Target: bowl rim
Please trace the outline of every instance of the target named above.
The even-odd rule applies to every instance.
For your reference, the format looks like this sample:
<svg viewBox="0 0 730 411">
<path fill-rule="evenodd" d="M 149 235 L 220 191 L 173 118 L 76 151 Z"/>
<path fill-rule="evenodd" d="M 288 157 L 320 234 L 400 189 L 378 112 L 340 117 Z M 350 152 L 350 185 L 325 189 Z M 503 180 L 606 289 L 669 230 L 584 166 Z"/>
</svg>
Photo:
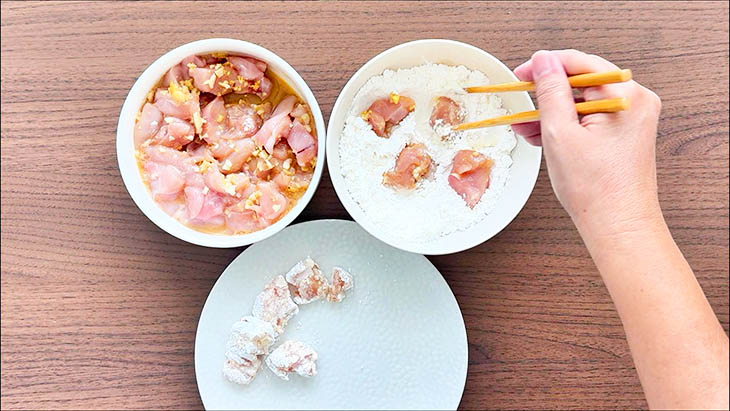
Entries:
<svg viewBox="0 0 730 411">
<path fill-rule="evenodd" d="M 273 52 L 257 44 L 242 40 L 227 38 L 207 38 L 183 44 L 166 52 L 145 68 L 128 92 L 120 111 L 116 134 L 116 151 L 118 167 L 125 187 L 133 201 L 146 217 L 165 232 L 181 240 L 197 245 L 216 248 L 227 248 L 238 247 L 258 242 L 275 234 L 293 222 L 301 213 L 311 200 L 318 187 L 325 165 L 326 130 L 325 123 L 318 101 L 304 79 L 289 63 Z M 296 91 L 310 107 L 314 119 L 318 145 L 317 160 L 311 181 L 306 191 L 297 201 L 294 207 L 275 223 L 261 230 L 245 234 L 230 235 L 205 233 L 189 227 L 163 211 L 154 201 L 142 179 L 134 154 L 133 133 L 135 118 L 144 103 L 144 97 L 149 91 L 162 77 L 167 70 L 189 55 L 206 53 L 222 51 L 255 57 L 265 62 Z"/>
<path fill-rule="evenodd" d="M 342 129 L 335 130 L 332 126 L 334 116 L 347 108 L 351 102 L 344 102 L 344 93 L 354 86 L 355 81 L 372 66 L 377 65 L 379 61 L 388 55 L 401 52 L 405 48 L 424 45 L 430 45 L 436 47 L 459 47 L 479 54 L 506 72 L 515 81 L 519 80 L 508 66 L 487 51 L 473 45 L 459 41 L 447 39 L 430 38 L 410 41 L 395 45 L 373 56 L 354 73 L 340 91 L 328 118 L 327 158 L 329 174 L 336 193 L 340 201 L 353 219 L 369 233 L 380 240 L 396 248 L 410 252 L 428 255 L 441 255 L 457 253 L 472 248 L 489 240 L 500 232 L 515 219 L 524 207 L 533 191 L 539 174 L 542 158 L 541 147 L 533 148 L 536 153 L 537 160 L 532 171 L 530 181 L 522 183 L 530 186 L 523 201 L 509 217 L 503 220 L 484 236 L 474 236 L 468 241 L 451 241 L 448 246 L 438 248 L 427 242 L 421 243 L 385 237 L 378 226 L 372 223 L 365 213 L 350 195 L 338 168 L 339 149 L 339 139 Z M 534 105 L 527 92 L 522 92 L 530 106 L 534 109 Z"/>
</svg>

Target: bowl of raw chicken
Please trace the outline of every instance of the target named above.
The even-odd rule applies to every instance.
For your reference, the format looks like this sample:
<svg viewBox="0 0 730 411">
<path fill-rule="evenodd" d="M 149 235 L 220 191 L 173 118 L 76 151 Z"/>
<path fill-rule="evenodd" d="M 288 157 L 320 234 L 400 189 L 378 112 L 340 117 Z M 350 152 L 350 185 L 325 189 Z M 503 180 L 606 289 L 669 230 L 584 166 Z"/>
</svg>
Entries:
<svg viewBox="0 0 730 411">
<path fill-rule="evenodd" d="M 395 247 L 412 252 L 431 255 L 454 253 L 476 246 L 497 234 L 517 216 L 531 194 L 540 168 L 541 149 L 530 145 L 515 135 L 509 126 L 503 126 L 464 131 L 454 131 L 454 125 L 535 109 L 527 92 L 490 94 L 465 92 L 464 87 L 518 81 L 511 70 L 491 54 L 474 46 L 455 41 L 434 39 L 413 41 L 396 46 L 373 57 L 352 76 L 337 98 L 329 120 L 327 142 L 328 169 L 337 195 L 354 220 L 375 237 Z"/>
<path fill-rule="evenodd" d="M 313 196 L 321 176 L 324 165 L 326 131 L 320 108 L 310 88 L 294 68 L 274 53 L 258 45 L 234 39 L 206 39 L 183 45 L 161 56 L 142 73 L 131 89 L 122 107 L 117 130 L 117 154 L 120 171 L 128 192 L 142 212 L 154 223 L 168 233 L 187 242 L 210 247 L 237 247 L 260 241 L 283 229 L 299 215 Z"/>
</svg>

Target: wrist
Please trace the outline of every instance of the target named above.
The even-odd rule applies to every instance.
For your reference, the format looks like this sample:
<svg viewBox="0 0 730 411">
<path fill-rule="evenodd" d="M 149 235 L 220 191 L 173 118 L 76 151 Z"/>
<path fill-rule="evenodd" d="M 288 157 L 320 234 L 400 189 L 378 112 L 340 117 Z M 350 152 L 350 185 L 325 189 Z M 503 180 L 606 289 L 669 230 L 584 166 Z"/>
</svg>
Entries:
<svg viewBox="0 0 730 411">
<path fill-rule="evenodd" d="M 668 232 L 657 197 L 653 196 L 648 198 L 622 199 L 622 201 L 612 201 L 606 198 L 594 207 L 588 207 L 572 214 L 571 217 L 586 245 L 590 248 L 592 244 L 610 241 L 628 241 L 635 238 Z M 606 204 L 616 204 L 616 207 L 607 207 Z"/>
</svg>

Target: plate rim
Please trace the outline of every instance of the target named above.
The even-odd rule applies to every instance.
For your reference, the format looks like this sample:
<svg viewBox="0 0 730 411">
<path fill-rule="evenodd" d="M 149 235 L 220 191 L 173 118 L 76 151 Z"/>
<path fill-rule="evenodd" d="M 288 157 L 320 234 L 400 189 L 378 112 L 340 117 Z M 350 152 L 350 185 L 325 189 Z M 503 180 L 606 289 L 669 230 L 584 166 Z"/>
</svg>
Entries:
<svg viewBox="0 0 730 411">
<path fill-rule="evenodd" d="M 390 248 L 395 252 L 411 254 L 423 258 L 438 273 L 438 277 L 448 290 L 452 301 L 456 304 L 463 333 L 464 346 L 464 371 L 461 384 L 462 385 L 461 392 L 456 402 L 450 409 L 456 410 L 461 402 L 465 390 L 468 373 L 469 353 L 469 345 L 468 334 L 462 311 L 458 301 L 451 287 L 437 267 L 424 255 L 402 250 L 387 244 L 375 237 L 356 222 L 351 220 L 337 219 L 316 219 L 293 224 L 288 226 L 276 234 L 268 238 L 253 244 L 247 247 L 227 264 L 210 289 L 200 312 L 196 328 L 194 346 L 193 358 L 196 384 L 199 396 L 204 409 L 211 409 L 206 403 L 205 399 L 202 393 L 199 378 L 198 354 L 199 350 L 198 343 L 198 338 L 200 331 L 204 313 L 211 295 L 219 283 L 223 275 L 230 266 L 252 248 L 259 248 L 269 240 L 293 228 L 305 225 L 328 224 L 339 224 L 343 223 L 361 230 L 374 240 L 383 244 Z"/>
</svg>

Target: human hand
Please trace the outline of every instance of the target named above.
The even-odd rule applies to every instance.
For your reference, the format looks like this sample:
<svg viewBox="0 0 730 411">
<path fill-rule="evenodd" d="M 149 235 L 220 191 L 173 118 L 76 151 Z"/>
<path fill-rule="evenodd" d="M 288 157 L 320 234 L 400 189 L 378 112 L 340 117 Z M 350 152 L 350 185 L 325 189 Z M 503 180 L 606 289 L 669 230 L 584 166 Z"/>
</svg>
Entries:
<svg viewBox="0 0 730 411">
<path fill-rule="evenodd" d="M 580 230 L 587 225 L 617 230 L 631 229 L 637 220 L 661 217 L 657 196 L 655 152 L 656 132 L 661 103 L 657 95 L 634 81 L 587 88 L 583 89 L 581 97 L 587 101 L 620 97 L 630 98 L 630 110 L 614 113 L 596 113 L 579 118 L 574 107 L 574 97 L 566 75 L 617 70 L 616 66 L 603 58 L 574 50 L 556 51 L 537 51 L 532 58 L 515 69 L 516 76 L 524 81 L 534 81 L 540 114 L 540 122 L 513 125 L 513 130 L 534 145 L 542 145 L 552 186 L 559 200 Z"/>
</svg>

